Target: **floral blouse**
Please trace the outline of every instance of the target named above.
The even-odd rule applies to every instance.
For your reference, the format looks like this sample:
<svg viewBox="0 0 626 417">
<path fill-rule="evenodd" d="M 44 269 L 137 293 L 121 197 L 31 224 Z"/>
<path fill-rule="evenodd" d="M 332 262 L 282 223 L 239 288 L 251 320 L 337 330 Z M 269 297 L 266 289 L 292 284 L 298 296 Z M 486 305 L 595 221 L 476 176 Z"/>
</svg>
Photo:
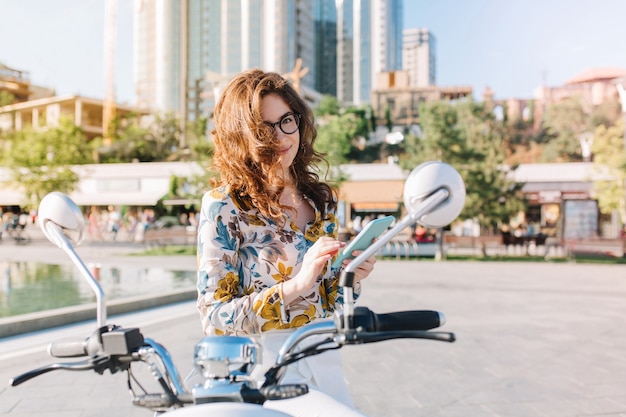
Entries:
<svg viewBox="0 0 626 417">
<path fill-rule="evenodd" d="M 335 213 L 330 213 L 323 219 L 320 212 L 315 208 L 316 218 L 302 231 L 292 222 L 281 230 L 274 221 L 263 216 L 245 200 L 236 198 L 224 187 L 208 191 L 203 198 L 198 230 L 198 275 L 197 279 L 198 305 L 204 332 L 209 335 L 257 334 L 262 332 L 298 328 L 316 319 L 332 316 L 337 304 L 343 304 L 341 290 L 338 286 L 338 270 L 331 267 L 334 256 L 318 278 L 318 284 L 310 292 L 298 298 L 289 305 L 284 304 L 281 284 L 296 275 L 300 270 L 305 253 L 320 236 L 338 237 L 337 222 Z M 360 285 L 356 284 L 354 289 L 355 299 L 359 295 Z"/>
</svg>

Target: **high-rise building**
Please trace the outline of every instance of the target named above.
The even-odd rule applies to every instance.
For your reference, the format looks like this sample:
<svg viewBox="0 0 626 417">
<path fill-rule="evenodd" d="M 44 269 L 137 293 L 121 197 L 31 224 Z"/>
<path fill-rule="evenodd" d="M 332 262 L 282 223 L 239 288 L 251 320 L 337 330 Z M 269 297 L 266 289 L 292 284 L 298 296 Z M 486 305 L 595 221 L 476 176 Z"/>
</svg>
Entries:
<svg viewBox="0 0 626 417">
<path fill-rule="evenodd" d="M 361 105 L 370 102 L 370 93 L 375 87 L 377 73 L 402 69 L 402 13 L 403 5 L 402 0 L 337 0 L 338 21 L 337 76 L 338 80 L 337 95 L 341 103 Z"/>
<path fill-rule="evenodd" d="M 135 17 L 134 79 L 138 108 L 164 112 L 172 112 L 185 119 L 195 119 L 201 115 L 208 115 L 218 96 L 223 83 L 239 72 L 256 67 L 287 74 L 293 70 L 298 58 L 302 59 L 303 66 L 309 68 L 309 74 L 298 82 L 305 88 L 313 88 L 315 71 L 313 5 L 310 0 L 152 0 L 135 0 Z"/>
<path fill-rule="evenodd" d="M 375 24 L 372 17 L 372 5 L 377 0 L 354 0 L 353 13 L 353 48 L 352 99 L 352 103 L 356 105 L 360 105 L 370 101 L 370 92 L 373 85 L 372 76 L 375 70 L 373 45 L 376 41 L 374 34 L 373 27 Z"/>
<path fill-rule="evenodd" d="M 337 25 L 337 9 L 335 0 L 314 0 L 315 48 L 314 79 L 314 89 L 321 93 L 337 96 L 337 50 L 338 46 Z"/>
<path fill-rule="evenodd" d="M 134 80 L 137 108 L 151 110 L 158 110 L 164 112 L 175 112 L 180 108 L 181 96 L 181 67 L 185 67 L 186 52 L 181 48 L 182 33 L 180 10 L 185 1 L 167 0 L 146 1 L 142 0 L 135 0 L 134 21 L 134 57 L 133 62 Z"/>
<path fill-rule="evenodd" d="M 373 75 L 372 79 L 376 79 L 376 74 L 383 72 L 402 70 L 402 38 L 403 16 L 403 5 L 402 0 L 371 0 L 371 26 L 372 40 L 371 44 L 372 50 Z"/>
<path fill-rule="evenodd" d="M 337 0 L 337 67 L 336 71 L 337 77 L 337 97 L 340 102 L 345 103 L 349 103 L 353 102 L 353 87 L 354 67 L 353 63 L 354 51 L 354 28 L 353 20 L 354 16 L 353 7 L 354 0 Z"/>
<path fill-rule="evenodd" d="M 436 85 L 436 40 L 433 34 L 427 29 L 412 28 L 403 30 L 403 46 L 402 51 L 403 63 L 403 69 L 408 72 L 410 87 L 423 87 Z"/>
</svg>

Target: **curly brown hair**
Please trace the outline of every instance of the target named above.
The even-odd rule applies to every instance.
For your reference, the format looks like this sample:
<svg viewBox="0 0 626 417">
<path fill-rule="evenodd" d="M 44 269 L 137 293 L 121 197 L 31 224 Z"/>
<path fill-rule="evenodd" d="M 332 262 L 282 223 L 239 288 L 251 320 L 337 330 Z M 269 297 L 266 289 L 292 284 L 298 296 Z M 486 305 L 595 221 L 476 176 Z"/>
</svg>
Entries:
<svg viewBox="0 0 626 417">
<path fill-rule="evenodd" d="M 285 225 L 284 210 L 292 207 L 277 203 L 286 185 L 283 177 L 278 156 L 279 144 L 273 128 L 263 121 L 261 114 L 262 99 L 272 93 L 283 99 L 291 111 L 301 115 L 299 127 L 300 146 L 290 169 L 295 188 L 312 200 L 324 219 L 327 209 L 332 212 L 336 206 L 336 191 L 327 184 L 321 181 L 316 171 L 321 163 L 327 163 L 322 154 L 316 151 L 313 146 L 317 135 L 312 110 L 284 77 L 279 74 L 258 69 L 252 69 L 237 75 L 227 86 L 217 104 L 213 114 L 215 127 L 212 133 L 215 146 L 213 161 L 214 167 L 219 174 L 219 179 L 212 179 L 212 186 L 228 186 L 234 196 L 248 200 L 263 215 L 274 220 L 280 225 Z"/>
</svg>

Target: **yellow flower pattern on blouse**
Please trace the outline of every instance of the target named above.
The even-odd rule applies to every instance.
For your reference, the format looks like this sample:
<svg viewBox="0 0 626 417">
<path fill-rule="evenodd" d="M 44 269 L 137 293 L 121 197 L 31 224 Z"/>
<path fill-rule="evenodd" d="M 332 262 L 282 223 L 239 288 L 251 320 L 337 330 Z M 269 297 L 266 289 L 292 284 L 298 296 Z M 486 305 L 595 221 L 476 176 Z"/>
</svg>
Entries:
<svg viewBox="0 0 626 417">
<path fill-rule="evenodd" d="M 284 263 L 280 262 L 278 264 L 278 273 L 272 275 L 273 278 L 278 282 L 283 282 L 290 277 L 291 274 L 293 270 L 293 267 L 286 267 Z"/>
<path fill-rule="evenodd" d="M 344 303 L 338 285 L 337 269 L 331 268 L 332 258 L 318 277 L 318 284 L 308 294 L 304 294 L 289 305 L 285 305 L 282 296 L 282 283 L 294 277 L 300 270 L 305 253 L 321 236 L 337 237 L 337 220 L 334 213 L 329 213 L 323 218 L 321 212 L 308 200 L 316 212 L 315 220 L 307 225 L 306 230 L 302 231 L 292 222 L 284 229 L 258 213 L 247 200 L 233 195 L 225 188 L 218 188 L 205 193 L 199 218 L 198 237 L 198 308 L 202 319 L 204 332 L 211 335 L 256 334 L 262 332 L 295 328 L 300 327 L 317 319 L 332 316 L 336 305 Z M 358 285 L 355 289 L 355 299 L 359 294 Z"/>
<path fill-rule="evenodd" d="M 218 286 L 214 294 L 214 299 L 218 301 L 227 300 L 231 299 L 238 291 L 237 287 L 238 285 L 238 277 L 232 272 L 228 272 L 225 277 L 218 281 Z"/>
</svg>

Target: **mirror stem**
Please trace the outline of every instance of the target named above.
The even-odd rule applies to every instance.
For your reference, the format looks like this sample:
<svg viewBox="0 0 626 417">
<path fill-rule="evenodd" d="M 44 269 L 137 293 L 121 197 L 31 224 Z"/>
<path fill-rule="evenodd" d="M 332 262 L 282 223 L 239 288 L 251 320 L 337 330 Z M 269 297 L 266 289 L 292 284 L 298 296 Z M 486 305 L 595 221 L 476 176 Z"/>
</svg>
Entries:
<svg viewBox="0 0 626 417">
<path fill-rule="evenodd" d="M 98 329 L 106 326 L 107 319 L 106 314 L 105 298 L 103 289 L 77 254 L 74 249 L 65 236 L 60 226 L 50 221 L 45 223 L 46 230 L 50 236 L 54 238 L 56 245 L 64 251 L 78 268 L 83 277 L 86 279 L 96 296 L 97 308 L 97 319 Z"/>
<path fill-rule="evenodd" d="M 419 221 L 424 215 L 429 213 L 446 200 L 450 195 L 449 190 L 443 187 L 438 189 L 422 201 L 419 206 L 408 214 L 391 229 L 381 235 L 375 242 L 359 255 L 351 261 L 341 273 L 339 285 L 343 287 L 344 311 L 344 324 L 345 328 L 350 328 L 354 307 L 353 291 L 354 279 L 354 271 L 368 258 L 374 255 L 395 236 L 407 227 Z"/>
<path fill-rule="evenodd" d="M 412 211 L 399 222 L 390 230 L 387 231 L 377 238 L 374 243 L 349 263 L 342 273 L 342 279 L 339 284 L 344 286 L 343 275 L 348 272 L 353 272 L 368 258 L 374 255 L 397 234 L 407 227 L 419 221 L 421 217 L 430 212 L 440 204 L 446 200 L 450 194 L 448 190 L 444 188 L 440 188 L 435 192 L 421 202 L 419 207 Z"/>
</svg>

